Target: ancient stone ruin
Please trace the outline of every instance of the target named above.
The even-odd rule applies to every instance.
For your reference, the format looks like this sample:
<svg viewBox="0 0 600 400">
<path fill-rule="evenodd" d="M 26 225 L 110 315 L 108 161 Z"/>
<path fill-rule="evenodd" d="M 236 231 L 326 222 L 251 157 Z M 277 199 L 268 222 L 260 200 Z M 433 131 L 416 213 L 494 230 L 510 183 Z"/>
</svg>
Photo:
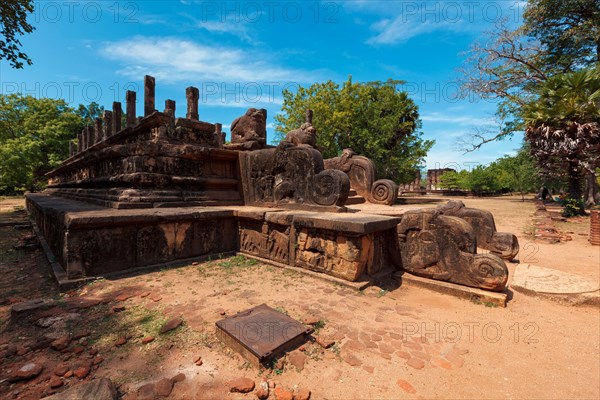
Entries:
<svg viewBox="0 0 600 400">
<path fill-rule="evenodd" d="M 121 126 L 122 104 L 117 103 L 91 126 L 86 127 L 70 147 L 71 156 L 48 175 L 49 186 L 44 192 L 27 194 L 27 208 L 56 260 L 54 271 L 61 283 L 173 262 L 240 252 L 271 264 L 311 270 L 351 281 L 367 281 L 403 271 L 424 277 L 494 291 L 503 291 L 509 274 L 503 259 L 511 259 L 519 252 L 515 235 L 496 232 L 492 215 L 485 211 L 466 208 L 458 201 L 434 209 L 406 211 L 401 217 L 349 212 L 345 204 L 352 189 L 369 201 L 381 204 L 394 204 L 398 187 L 389 180 L 375 180 L 373 161 L 348 149 L 339 157 L 326 161 L 315 147 L 318 133 L 312 125 L 312 112 L 307 112 L 306 123 L 290 132 L 278 147 L 266 144 L 266 110 L 251 109 L 232 123 L 232 144 L 225 144 L 221 124 L 201 121 L 198 109 L 199 90 L 192 87 L 186 89 L 187 109 L 186 118 L 175 118 L 176 103 L 166 100 L 164 111 L 156 111 L 154 78 L 147 76 L 144 81 L 144 116 L 137 117 L 135 92 L 126 92 L 125 127 Z M 489 254 L 477 254 L 477 247 L 489 250 Z"/>
</svg>

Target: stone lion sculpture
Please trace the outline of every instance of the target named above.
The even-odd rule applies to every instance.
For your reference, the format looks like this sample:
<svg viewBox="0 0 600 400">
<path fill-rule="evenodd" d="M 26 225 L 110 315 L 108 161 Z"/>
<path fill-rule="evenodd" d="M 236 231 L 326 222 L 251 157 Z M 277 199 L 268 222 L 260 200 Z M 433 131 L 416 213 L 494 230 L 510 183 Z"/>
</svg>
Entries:
<svg viewBox="0 0 600 400">
<path fill-rule="evenodd" d="M 231 149 L 244 150 L 254 150 L 266 148 L 266 127 L 267 109 L 261 109 L 249 108 L 244 115 L 237 118 L 231 123 L 231 145 L 226 146 Z"/>
</svg>

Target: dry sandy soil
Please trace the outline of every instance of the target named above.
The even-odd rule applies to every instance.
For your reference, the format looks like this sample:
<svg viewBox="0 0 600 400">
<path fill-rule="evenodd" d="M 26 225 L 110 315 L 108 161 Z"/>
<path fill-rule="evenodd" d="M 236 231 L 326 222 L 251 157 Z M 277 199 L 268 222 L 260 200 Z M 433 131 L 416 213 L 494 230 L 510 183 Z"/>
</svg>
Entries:
<svg viewBox="0 0 600 400">
<path fill-rule="evenodd" d="M 274 383 L 269 399 L 284 398 L 283 390 L 310 389 L 313 399 L 457 399 L 539 398 L 550 399 L 600 399 L 600 309 L 588 306 L 573 307 L 515 292 L 506 308 L 489 307 L 431 291 L 389 283 L 360 292 L 326 280 L 254 262 L 241 256 L 110 280 L 99 280 L 67 294 L 59 294 L 41 250 L 30 245 L 14 250 L 13 245 L 30 243 L 26 237 L 31 231 L 0 226 L 0 398 L 38 398 L 84 381 L 107 376 L 117 383 L 121 394 L 132 400 L 141 386 L 183 373 L 186 379 L 175 384 L 169 399 L 256 398 L 256 393 L 229 393 L 229 381 L 240 376 L 252 379 L 258 385 L 263 379 Z M 328 350 L 311 341 L 265 371 L 255 368 L 220 343 L 214 335 L 214 322 L 263 302 L 299 320 L 317 322 L 315 335 L 336 342 Z M 600 248 L 591 246 L 581 234 L 589 230 L 589 218 L 558 225 L 562 230 L 572 232 L 573 241 L 556 244 L 537 244 L 527 233 L 532 226 L 533 202 L 521 202 L 517 197 L 463 199 L 467 206 L 488 209 L 494 213 L 498 230 L 516 233 L 521 243 L 520 261 L 600 279 Z M 10 315 L 11 304 L 41 296 L 60 300 L 54 307 L 15 318 Z M 29 381 L 10 383 L 6 379 L 28 361 L 44 366 L 39 376 Z M 1 200 L 0 221 L 24 220 L 21 200 Z M 158 333 L 164 321 L 180 316 L 184 323 L 166 334 Z M 54 371 L 60 365 L 85 377 L 57 377 Z M 68 335 L 65 347 L 49 345 L 48 341 Z M 155 340 L 145 344 L 141 340 L 151 337 Z"/>
</svg>

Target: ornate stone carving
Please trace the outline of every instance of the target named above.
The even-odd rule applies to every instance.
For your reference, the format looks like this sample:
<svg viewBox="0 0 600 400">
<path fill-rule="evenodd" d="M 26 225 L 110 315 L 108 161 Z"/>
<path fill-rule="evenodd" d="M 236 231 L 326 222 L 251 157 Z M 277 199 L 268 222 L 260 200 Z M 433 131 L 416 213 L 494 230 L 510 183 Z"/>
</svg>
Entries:
<svg viewBox="0 0 600 400">
<path fill-rule="evenodd" d="M 415 275 L 493 291 L 502 291 L 505 287 L 508 277 L 508 270 L 503 260 L 493 254 L 476 254 L 477 241 L 475 232 L 468 222 L 458 217 L 444 215 L 438 210 L 429 209 L 425 210 L 411 210 L 406 212 L 397 228 L 400 255 L 402 260 L 403 269 Z"/>
<path fill-rule="evenodd" d="M 348 196 L 350 185 L 348 177 L 340 171 L 332 170 L 324 170 L 322 156 L 318 151 L 309 147 L 290 146 L 283 143 L 276 148 L 267 149 L 244 153 L 240 155 L 243 188 L 246 204 L 253 205 L 281 206 L 286 205 L 295 208 L 305 208 L 316 205 L 331 207 L 343 206 Z"/>
<path fill-rule="evenodd" d="M 291 143 L 296 146 L 316 147 L 316 129 L 309 123 L 303 123 L 300 128 L 289 131 L 286 135 L 284 141 Z"/>
<path fill-rule="evenodd" d="M 477 240 L 477 246 L 487 250 L 506 260 L 511 260 L 519 253 L 519 245 L 517 237 L 511 233 L 497 232 L 494 219 L 492 213 L 486 210 L 482 210 L 473 208 L 467 208 L 462 201 L 453 200 L 445 204 L 438 206 L 437 210 L 444 215 L 455 216 L 465 220 L 472 226 Z"/>
<path fill-rule="evenodd" d="M 256 222 L 249 222 L 241 221 L 239 231 L 240 251 L 253 255 L 279 262 L 285 264 L 289 264 L 289 256 L 290 228 L 288 227 L 271 225 L 265 222 L 261 225 Z"/>
<path fill-rule="evenodd" d="M 366 157 L 357 155 L 352 149 L 344 149 L 342 156 L 325 160 L 324 163 L 326 169 L 340 170 L 347 174 L 350 179 L 351 188 L 355 190 L 359 195 L 369 202 L 377 204 L 393 205 L 397 197 L 398 187 L 392 180 L 383 179 L 375 181 L 375 167 L 373 162 Z"/>
<path fill-rule="evenodd" d="M 298 232 L 295 260 L 296 266 L 324 273 L 351 281 L 357 281 L 366 271 L 368 262 L 373 253 L 373 235 L 365 235 L 361 237 L 354 237 L 331 231 L 302 229 Z"/>
<path fill-rule="evenodd" d="M 226 146 L 228 149 L 237 150 L 254 150 L 266 148 L 266 123 L 267 113 L 266 109 L 259 109 L 251 108 L 242 116 L 237 118 L 232 122 L 231 129 L 231 144 Z"/>
</svg>

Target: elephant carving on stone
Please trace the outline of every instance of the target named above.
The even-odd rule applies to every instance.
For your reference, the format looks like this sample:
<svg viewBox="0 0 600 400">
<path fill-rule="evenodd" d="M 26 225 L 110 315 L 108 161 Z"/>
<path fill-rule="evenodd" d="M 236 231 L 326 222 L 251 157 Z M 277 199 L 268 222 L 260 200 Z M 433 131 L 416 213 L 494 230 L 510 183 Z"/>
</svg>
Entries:
<svg viewBox="0 0 600 400">
<path fill-rule="evenodd" d="M 476 254 L 477 240 L 474 230 L 467 221 L 458 217 L 445 215 L 435 209 L 423 209 L 419 210 L 410 210 L 406 212 L 397 228 L 398 242 L 403 268 L 406 272 L 419 276 L 492 291 L 500 291 L 504 290 L 508 277 L 508 270 L 503 260 L 495 254 Z"/>
<path fill-rule="evenodd" d="M 472 227 L 477 239 L 477 245 L 481 248 L 488 250 L 493 254 L 507 260 L 512 260 L 519 253 L 519 245 L 517 237 L 514 234 L 497 231 L 492 213 L 486 210 L 465 207 L 464 203 L 458 200 L 453 200 L 436 208 L 443 215 L 458 217 L 468 222 Z"/>
</svg>

